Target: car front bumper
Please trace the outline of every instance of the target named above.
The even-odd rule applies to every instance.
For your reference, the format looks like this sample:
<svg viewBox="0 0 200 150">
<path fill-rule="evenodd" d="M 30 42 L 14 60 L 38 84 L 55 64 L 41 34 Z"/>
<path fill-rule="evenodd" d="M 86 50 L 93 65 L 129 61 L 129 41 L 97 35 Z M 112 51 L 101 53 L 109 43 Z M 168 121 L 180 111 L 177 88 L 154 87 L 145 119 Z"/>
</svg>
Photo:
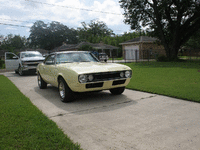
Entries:
<svg viewBox="0 0 200 150">
<path fill-rule="evenodd" d="M 25 65 L 21 67 L 22 69 L 22 71 L 27 71 L 25 72 L 31 71 L 36 72 L 36 70 L 37 66 L 29 66 Z"/>
<path fill-rule="evenodd" d="M 87 92 L 92 91 L 107 90 L 119 87 L 125 87 L 130 82 L 130 78 L 126 78 L 126 79 L 113 80 L 103 81 L 96 82 L 86 83 L 76 83 L 78 84 L 73 83 L 70 87 L 72 91 L 77 92 Z"/>
</svg>

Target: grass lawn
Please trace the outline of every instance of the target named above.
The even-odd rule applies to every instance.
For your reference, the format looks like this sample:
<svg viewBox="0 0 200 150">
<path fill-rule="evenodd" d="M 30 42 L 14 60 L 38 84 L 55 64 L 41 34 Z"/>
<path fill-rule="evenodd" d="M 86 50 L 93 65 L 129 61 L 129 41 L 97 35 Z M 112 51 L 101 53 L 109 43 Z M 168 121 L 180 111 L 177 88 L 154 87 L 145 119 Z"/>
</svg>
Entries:
<svg viewBox="0 0 200 150">
<path fill-rule="evenodd" d="M 123 60 L 123 58 L 122 57 L 118 58 L 111 58 L 113 57 L 109 58 L 109 60 Z"/>
<path fill-rule="evenodd" d="M 13 149 L 47 149 L 56 150 L 60 149 L 71 150 L 79 150 L 80 148 L 79 144 L 74 144 L 53 121 L 49 120 L 39 109 L 30 102 L 30 100 L 21 93 L 12 82 L 5 77 L 0 74 L 0 150 Z"/>
<path fill-rule="evenodd" d="M 190 56 L 179 56 L 180 59 L 186 59 L 191 60 L 189 59 L 194 60 L 200 60 L 200 57 Z"/>
<path fill-rule="evenodd" d="M 133 72 L 132 78 L 131 81 L 127 87 L 127 88 L 136 90 L 165 95 L 177 98 L 200 102 L 200 61 L 190 61 L 186 62 L 152 62 L 130 63 L 124 64 L 132 68 Z"/>
</svg>

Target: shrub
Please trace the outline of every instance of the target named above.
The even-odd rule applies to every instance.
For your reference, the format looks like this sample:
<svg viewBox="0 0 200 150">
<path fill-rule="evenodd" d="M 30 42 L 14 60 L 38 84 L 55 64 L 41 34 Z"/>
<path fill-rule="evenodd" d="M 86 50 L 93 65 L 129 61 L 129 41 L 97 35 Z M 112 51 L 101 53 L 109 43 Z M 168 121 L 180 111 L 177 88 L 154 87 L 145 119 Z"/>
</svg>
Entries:
<svg viewBox="0 0 200 150">
<path fill-rule="evenodd" d="M 162 55 L 160 56 L 159 56 L 155 59 L 159 62 L 167 62 L 168 60 L 168 58 L 166 56 Z"/>
<path fill-rule="evenodd" d="M 0 58 L 0 69 L 4 69 L 5 68 L 5 64 L 4 60 L 1 60 Z"/>
</svg>

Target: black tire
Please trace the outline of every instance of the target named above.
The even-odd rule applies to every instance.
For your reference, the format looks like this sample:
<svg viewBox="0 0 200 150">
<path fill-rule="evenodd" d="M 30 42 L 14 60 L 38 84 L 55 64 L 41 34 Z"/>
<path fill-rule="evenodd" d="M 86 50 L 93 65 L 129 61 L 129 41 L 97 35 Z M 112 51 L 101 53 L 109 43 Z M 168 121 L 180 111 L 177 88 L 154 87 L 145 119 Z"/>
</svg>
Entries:
<svg viewBox="0 0 200 150">
<path fill-rule="evenodd" d="M 120 87 L 118 88 L 110 89 L 110 92 L 114 95 L 119 95 L 123 93 L 125 89 L 125 87 Z"/>
<path fill-rule="evenodd" d="M 47 88 L 47 84 L 42 78 L 40 74 L 38 72 L 37 80 L 38 78 L 38 85 L 40 89 L 46 89 Z"/>
<path fill-rule="evenodd" d="M 15 70 L 15 74 L 18 74 L 18 70 Z"/>
<path fill-rule="evenodd" d="M 70 102 L 74 100 L 74 93 L 69 87 L 63 78 L 59 78 L 58 83 L 58 88 L 60 97 L 62 102 Z"/>
<path fill-rule="evenodd" d="M 19 65 L 18 72 L 20 76 L 23 76 L 24 75 L 24 71 L 22 69 L 21 65 Z"/>
</svg>

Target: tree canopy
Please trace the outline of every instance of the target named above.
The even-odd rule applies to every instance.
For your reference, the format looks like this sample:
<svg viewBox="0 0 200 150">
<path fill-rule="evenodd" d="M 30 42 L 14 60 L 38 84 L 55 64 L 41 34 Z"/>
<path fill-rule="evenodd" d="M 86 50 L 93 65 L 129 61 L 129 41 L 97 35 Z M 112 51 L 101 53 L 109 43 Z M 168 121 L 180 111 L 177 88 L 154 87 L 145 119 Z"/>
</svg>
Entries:
<svg viewBox="0 0 200 150">
<path fill-rule="evenodd" d="M 197 30 L 199 31 L 195 33 L 188 41 L 185 45 L 186 47 L 195 49 L 196 51 L 197 49 L 200 50 L 200 30 Z"/>
<path fill-rule="evenodd" d="M 55 48 L 56 47 L 61 46 L 63 42 L 67 43 L 68 44 L 73 44 L 78 42 L 78 34 L 76 30 L 72 29 L 70 29 L 66 26 L 58 22 L 56 22 L 54 21 L 49 24 L 46 24 L 42 21 L 38 21 L 34 23 L 34 24 L 31 28 L 30 33 L 31 31 L 29 38 L 28 38 L 31 47 L 37 47 L 42 48 L 47 50 L 51 50 Z"/>
<path fill-rule="evenodd" d="M 114 35 L 113 31 L 107 27 L 107 25 L 103 22 L 101 21 L 91 20 L 90 23 L 87 24 L 84 22 L 81 23 L 83 27 L 82 28 L 78 28 L 79 34 L 79 39 L 81 40 L 85 40 L 89 42 L 94 43 L 94 39 L 97 38 L 102 38 L 106 36 L 109 36 Z"/>
<path fill-rule="evenodd" d="M 8 35 L 4 38 L 4 39 L 1 44 L 1 47 L 0 48 L 3 49 L 7 50 L 12 51 L 15 49 L 20 49 L 26 46 L 26 38 L 24 37 L 19 36 L 21 35 L 14 35 L 10 34 Z"/>
<path fill-rule="evenodd" d="M 200 26 L 200 0 L 120 0 L 120 6 L 124 9 L 125 13 L 124 12 L 125 18 L 125 23 L 130 24 L 132 29 L 139 29 L 142 27 L 146 27 L 149 32 L 151 36 L 157 37 L 161 42 L 165 48 L 166 54 L 169 60 L 173 60 L 177 58 L 178 51 L 182 45 L 186 43 L 193 34 L 199 30 Z"/>
</svg>

